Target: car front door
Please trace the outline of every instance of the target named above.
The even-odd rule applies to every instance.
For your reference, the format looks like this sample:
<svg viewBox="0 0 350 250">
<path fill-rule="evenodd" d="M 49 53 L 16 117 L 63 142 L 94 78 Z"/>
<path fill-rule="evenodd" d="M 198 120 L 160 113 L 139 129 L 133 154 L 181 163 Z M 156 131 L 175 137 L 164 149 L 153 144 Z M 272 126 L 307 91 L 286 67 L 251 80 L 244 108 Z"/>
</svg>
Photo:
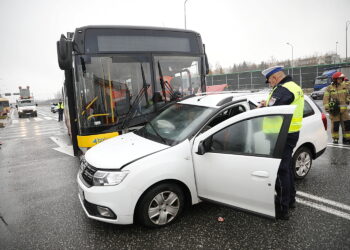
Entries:
<svg viewBox="0 0 350 250">
<path fill-rule="evenodd" d="M 226 120 L 196 137 L 193 142 L 193 160 L 197 186 L 198 196 L 203 199 L 220 203 L 265 215 L 275 217 L 274 201 L 276 177 L 292 116 L 295 106 L 280 106 L 275 107 L 262 108 L 249 111 L 243 113 Z M 266 129 L 266 119 L 276 119 L 281 122 L 277 132 L 271 133 Z"/>
</svg>

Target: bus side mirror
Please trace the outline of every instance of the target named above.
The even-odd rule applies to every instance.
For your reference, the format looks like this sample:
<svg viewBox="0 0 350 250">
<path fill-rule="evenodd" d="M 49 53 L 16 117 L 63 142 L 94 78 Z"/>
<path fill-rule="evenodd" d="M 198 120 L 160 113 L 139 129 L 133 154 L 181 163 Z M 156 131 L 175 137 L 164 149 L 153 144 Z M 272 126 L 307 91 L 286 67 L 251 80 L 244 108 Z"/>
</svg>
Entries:
<svg viewBox="0 0 350 250">
<path fill-rule="evenodd" d="M 205 48 L 205 44 L 203 44 L 203 48 L 205 57 L 205 63 L 206 71 L 206 75 L 209 74 L 209 64 L 208 59 Z"/>
<path fill-rule="evenodd" d="M 60 40 L 57 43 L 57 49 L 58 61 L 60 69 L 65 70 L 73 69 L 72 68 L 72 41 L 68 40 L 62 33 Z"/>
</svg>

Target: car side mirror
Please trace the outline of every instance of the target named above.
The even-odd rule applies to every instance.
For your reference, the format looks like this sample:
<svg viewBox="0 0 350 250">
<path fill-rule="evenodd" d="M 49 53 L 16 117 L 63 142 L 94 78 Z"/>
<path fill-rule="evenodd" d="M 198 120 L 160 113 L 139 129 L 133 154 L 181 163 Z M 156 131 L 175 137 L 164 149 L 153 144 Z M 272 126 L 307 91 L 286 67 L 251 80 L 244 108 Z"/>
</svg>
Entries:
<svg viewBox="0 0 350 250">
<path fill-rule="evenodd" d="M 197 154 L 200 155 L 204 155 L 206 152 L 204 145 L 204 143 L 205 142 L 201 141 L 198 146 L 198 149 Z"/>
</svg>

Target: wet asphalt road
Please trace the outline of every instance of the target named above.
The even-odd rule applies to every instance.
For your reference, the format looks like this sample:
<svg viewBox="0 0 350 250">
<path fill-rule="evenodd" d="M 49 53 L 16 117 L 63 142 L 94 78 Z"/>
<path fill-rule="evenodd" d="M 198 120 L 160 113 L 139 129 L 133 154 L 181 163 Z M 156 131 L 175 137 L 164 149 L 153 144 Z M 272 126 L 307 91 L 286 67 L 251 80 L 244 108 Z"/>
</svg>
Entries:
<svg viewBox="0 0 350 250">
<path fill-rule="evenodd" d="M 207 203 L 202 203 L 187 210 L 180 220 L 165 228 L 153 230 L 136 225 L 122 226 L 108 224 L 91 220 L 86 217 L 82 209 L 77 196 L 76 176 L 79 166 L 78 159 L 55 150 L 59 146 L 49 137 L 54 137 L 68 143 L 67 134 L 63 124 L 56 121 L 57 115 L 51 114 L 48 107 L 39 107 L 39 119 L 29 118 L 19 119 L 14 115 L 12 123 L 0 130 L 0 140 L 3 144 L 0 155 L 0 249 L 168 249 L 172 248 L 185 249 L 350 249 L 350 148 L 329 146 L 324 154 L 314 162 L 311 171 L 304 180 L 297 182 L 297 190 L 303 192 L 298 195 L 299 201 L 289 221 L 275 221 L 218 205 Z M 304 192 L 324 199 L 319 201 L 301 196 Z M 225 218 L 224 222 L 216 221 L 219 216 Z M 339 202 L 331 204 L 328 200 Z M 306 205 L 305 201 L 315 205 Z"/>
</svg>

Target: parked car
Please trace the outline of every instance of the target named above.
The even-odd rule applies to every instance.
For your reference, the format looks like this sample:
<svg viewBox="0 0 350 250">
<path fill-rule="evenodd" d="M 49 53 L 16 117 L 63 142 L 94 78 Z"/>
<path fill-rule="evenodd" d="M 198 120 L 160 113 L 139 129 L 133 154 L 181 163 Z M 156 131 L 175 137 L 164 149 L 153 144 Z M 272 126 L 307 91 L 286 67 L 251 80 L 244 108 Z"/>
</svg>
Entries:
<svg viewBox="0 0 350 250">
<path fill-rule="evenodd" d="M 317 91 L 312 92 L 310 96 L 315 100 L 322 100 L 326 89 L 326 88 L 329 86 L 325 87 Z"/>
<path fill-rule="evenodd" d="M 105 141 L 87 151 L 81 162 L 81 168 L 77 177 L 80 202 L 87 216 L 92 219 L 117 224 L 132 224 L 135 220 L 148 227 L 159 227 L 167 225 L 177 219 L 186 206 L 205 200 L 219 203 L 270 217 L 275 217 L 274 201 L 275 197 L 275 181 L 291 119 L 295 106 L 290 105 L 262 108 L 256 108 L 260 100 L 266 98 L 266 93 L 226 93 L 222 94 L 200 95 L 178 102 L 165 110 L 140 129 Z M 299 141 L 293 156 L 296 178 L 304 178 L 309 171 L 313 160 L 325 151 L 327 143 L 326 118 L 310 98 L 305 97 L 304 119 Z M 265 136 L 262 128 L 265 117 L 275 117 L 283 121 L 279 134 Z"/>
<path fill-rule="evenodd" d="M 52 103 L 50 107 L 50 109 L 52 113 L 56 113 L 58 109 L 58 104 L 56 103 Z"/>
</svg>

